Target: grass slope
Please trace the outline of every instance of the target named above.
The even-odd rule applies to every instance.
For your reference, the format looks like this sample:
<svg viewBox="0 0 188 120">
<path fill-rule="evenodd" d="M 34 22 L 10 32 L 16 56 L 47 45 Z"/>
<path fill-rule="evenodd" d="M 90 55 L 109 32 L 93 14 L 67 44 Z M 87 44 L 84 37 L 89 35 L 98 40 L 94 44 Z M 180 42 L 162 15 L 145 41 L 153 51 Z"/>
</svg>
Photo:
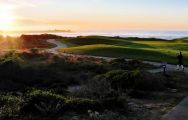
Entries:
<svg viewBox="0 0 188 120">
<path fill-rule="evenodd" d="M 113 37 L 93 36 L 89 36 L 87 37 L 69 38 L 61 40 L 61 41 L 70 45 L 72 45 L 68 48 L 62 49 L 59 50 L 62 52 L 77 54 L 98 55 L 98 56 L 119 57 L 124 57 L 128 58 L 145 60 L 158 61 L 162 61 L 175 64 L 177 61 L 176 57 L 176 53 L 180 51 L 180 50 L 183 51 L 184 57 L 184 61 L 185 65 L 188 65 L 188 38 L 177 39 L 169 41 L 160 39 L 148 38 L 123 38 Z"/>
</svg>

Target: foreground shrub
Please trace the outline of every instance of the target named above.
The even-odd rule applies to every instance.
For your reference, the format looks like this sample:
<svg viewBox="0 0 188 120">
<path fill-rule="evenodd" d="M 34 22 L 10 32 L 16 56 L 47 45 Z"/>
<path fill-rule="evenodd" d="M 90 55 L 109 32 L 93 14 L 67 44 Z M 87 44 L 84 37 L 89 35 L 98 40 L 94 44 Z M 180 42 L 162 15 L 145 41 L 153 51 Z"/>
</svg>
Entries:
<svg viewBox="0 0 188 120">
<path fill-rule="evenodd" d="M 53 93 L 49 91 L 35 90 L 27 94 L 25 102 L 22 108 L 21 107 L 21 112 L 24 114 L 28 114 L 45 115 L 58 116 L 56 115 L 62 114 L 69 111 L 72 112 L 85 113 L 89 110 L 97 110 L 101 111 L 107 109 L 125 108 L 126 103 L 126 99 L 122 97 L 107 98 L 102 100 L 97 100 L 87 98 L 83 98 L 67 97 L 56 94 Z"/>
<path fill-rule="evenodd" d="M 167 88 L 168 88 L 167 84 L 165 83 L 168 81 L 167 78 L 163 77 L 164 76 L 158 75 L 159 76 L 146 72 L 142 72 L 142 77 L 141 75 L 140 79 L 137 79 L 134 85 L 134 89 L 138 90 L 151 91 L 162 91 L 166 89 Z"/>
<path fill-rule="evenodd" d="M 83 112 L 88 110 L 89 109 L 95 109 L 100 108 L 100 103 L 94 100 L 78 98 L 70 98 L 66 97 L 56 94 L 53 93 L 49 91 L 35 90 L 28 94 L 27 99 L 23 108 L 22 107 L 22 112 L 25 113 L 30 113 L 39 114 L 37 113 L 44 114 L 54 114 L 63 113 L 67 111 L 74 111 Z"/>
<path fill-rule="evenodd" d="M 60 105 L 64 103 L 65 103 L 65 98 L 62 96 L 54 94 L 48 91 L 37 90 L 33 90 L 33 91 L 29 93 L 26 97 L 26 99 L 25 104 L 21 110 L 21 112 L 26 113 L 31 113 L 29 112 L 36 113 L 47 114 L 51 113 L 55 113 L 57 109 L 59 110 L 59 108 L 56 109 L 54 108 L 58 107 L 53 104 L 60 104 Z M 47 106 L 50 105 L 52 106 Z"/>
<path fill-rule="evenodd" d="M 143 67 L 143 63 L 141 61 L 137 60 L 128 60 L 125 58 L 117 58 L 119 59 L 115 59 L 110 62 L 113 67 L 115 68 L 127 70 L 130 70 L 141 69 L 139 68 Z"/>
<path fill-rule="evenodd" d="M 18 73 L 20 69 L 20 64 L 23 62 L 21 58 L 14 52 L 10 52 L 6 54 L 0 58 L 0 67 L 1 75 L 5 75 L 9 73 L 10 74 L 14 74 L 14 72 Z"/>
<path fill-rule="evenodd" d="M 105 110 L 104 112 L 100 113 L 96 111 L 94 111 L 88 110 L 88 112 L 90 120 L 127 120 L 127 119 L 123 114 L 116 112 Z"/>
<path fill-rule="evenodd" d="M 141 75 L 140 71 L 134 71 L 118 70 L 113 70 L 115 71 L 111 71 L 105 74 L 97 76 L 96 77 L 95 79 L 100 80 L 106 81 L 110 83 L 111 87 L 116 90 L 121 89 L 128 89 L 133 88 L 136 80 L 141 77 Z"/>
<path fill-rule="evenodd" d="M 1 95 L 0 98 L 0 118 L 2 119 L 6 119 L 4 118 L 8 119 L 12 118 L 14 116 L 18 115 L 21 108 L 21 105 L 23 101 L 21 98 L 22 97 L 18 97 L 10 95 Z"/>
<path fill-rule="evenodd" d="M 77 91 L 73 91 L 72 95 L 74 96 L 81 97 L 89 98 L 94 99 L 103 99 L 110 96 L 110 93 L 111 95 L 114 91 L 115 92 L 111 87 L 111 85 L 109 84 L 110 83 L 104 80 L 92 79 L 93 80 L 89 80 L 87 85 L 82 87 L 78 90 Z"/>
<path fill-rule="evenodd" d="M 152 91 L 164 90 L 165 88 L 165 79 L 163 77 L 159 77 L 146 72 L 142 72 L 138 70 L 131 71 L 121 70 L 113 70 L 115 71 L 111 71 L 105 74 L 101 75 L 95 77 L 95 80 L 101 81 L 105 81 L 110 84 L 111 88 L 115 90 L 124 90 L 129 89 L 146 90 L 154 90 Z"/>
</svg>

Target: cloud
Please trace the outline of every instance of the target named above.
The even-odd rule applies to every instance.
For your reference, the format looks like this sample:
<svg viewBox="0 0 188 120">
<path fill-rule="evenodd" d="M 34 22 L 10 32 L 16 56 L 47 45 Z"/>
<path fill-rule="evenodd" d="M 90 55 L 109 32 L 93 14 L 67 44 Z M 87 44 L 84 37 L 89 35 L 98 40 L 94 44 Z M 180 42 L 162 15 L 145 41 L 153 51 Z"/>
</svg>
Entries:
<svg viewBox="0 0 188 120">
<path fill-rule="evenodd" d="M 71 24 L 71 22 L 70 21 L 56 20 L 41 20 L 37 19 L 23 18 L 17 18 L 16 20 L 15 18 L 15 23 L 18 25 L 22 26 L 23 25 L 28 26 L 26 25 L 30 26 L 45 25 L 60 25 Z"/>
<path fill-rule="evenodd" d="M 30 26 L 35 25 L 46 25 L 47 23 L 47 22 L 40 20 L 31 19 L 23 18 L 18 18 L 20 19 L 16 19 L 15 22 L 16 24 L 21 25 L 32 25 Z"/>
<path fill-rule="evenodd" d="M 0 0 L 0 7 L 5 7 L 11 9 L 15 9 L 25 7 L 35 7 L 42 4 L 48 2 L 44 0 Z"/>
</svg>

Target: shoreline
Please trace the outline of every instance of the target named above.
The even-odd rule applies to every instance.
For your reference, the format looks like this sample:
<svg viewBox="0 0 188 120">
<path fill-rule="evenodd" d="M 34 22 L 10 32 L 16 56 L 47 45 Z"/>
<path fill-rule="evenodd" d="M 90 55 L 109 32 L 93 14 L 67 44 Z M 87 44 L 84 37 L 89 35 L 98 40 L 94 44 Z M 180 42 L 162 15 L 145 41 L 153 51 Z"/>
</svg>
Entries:
<svg viewBox="0 0 188 120">
<path fill-rule="evenodd" d="M 152 38 L 168 40 L 172 40 L 181 38 L 185 38 L 188 37 L 188 32 L 186 31 L 179 31 L 175 32 L 169 31 L 154 31 L 156 32 L 148 31 L 144 32 L 142 31 L 138 32 L 140 31 L 134 32 L 131 31 L 127 32 L 28 32 L 12 33 L 0 33 L 0 36 L 4 36 L 19 37 L 24 34 L 25 35 L 34 35 L 47 34 L 51 34 L 66 37 L 70 37 L 87 36 L 98 36 L 115 37 L 124 37 L 122 38 L 130 37 L 147 38 Z"/>
</svg>

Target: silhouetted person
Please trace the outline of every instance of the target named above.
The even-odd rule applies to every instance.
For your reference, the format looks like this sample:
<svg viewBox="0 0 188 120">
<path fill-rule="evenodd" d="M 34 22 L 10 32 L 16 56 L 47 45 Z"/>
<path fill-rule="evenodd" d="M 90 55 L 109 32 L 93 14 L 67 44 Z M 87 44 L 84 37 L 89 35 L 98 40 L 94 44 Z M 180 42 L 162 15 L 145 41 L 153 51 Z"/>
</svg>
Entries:
<svg viewBox="0 0 188 120">
<path fill-rule="evenodd" d="M 179 70 L 180 66 L 184 72 L 183 59 L 183 55 L 181 51 L 178 55 L 177 53 L 178 64 L 177 65 L 177 70 Z"/>
</svg>

